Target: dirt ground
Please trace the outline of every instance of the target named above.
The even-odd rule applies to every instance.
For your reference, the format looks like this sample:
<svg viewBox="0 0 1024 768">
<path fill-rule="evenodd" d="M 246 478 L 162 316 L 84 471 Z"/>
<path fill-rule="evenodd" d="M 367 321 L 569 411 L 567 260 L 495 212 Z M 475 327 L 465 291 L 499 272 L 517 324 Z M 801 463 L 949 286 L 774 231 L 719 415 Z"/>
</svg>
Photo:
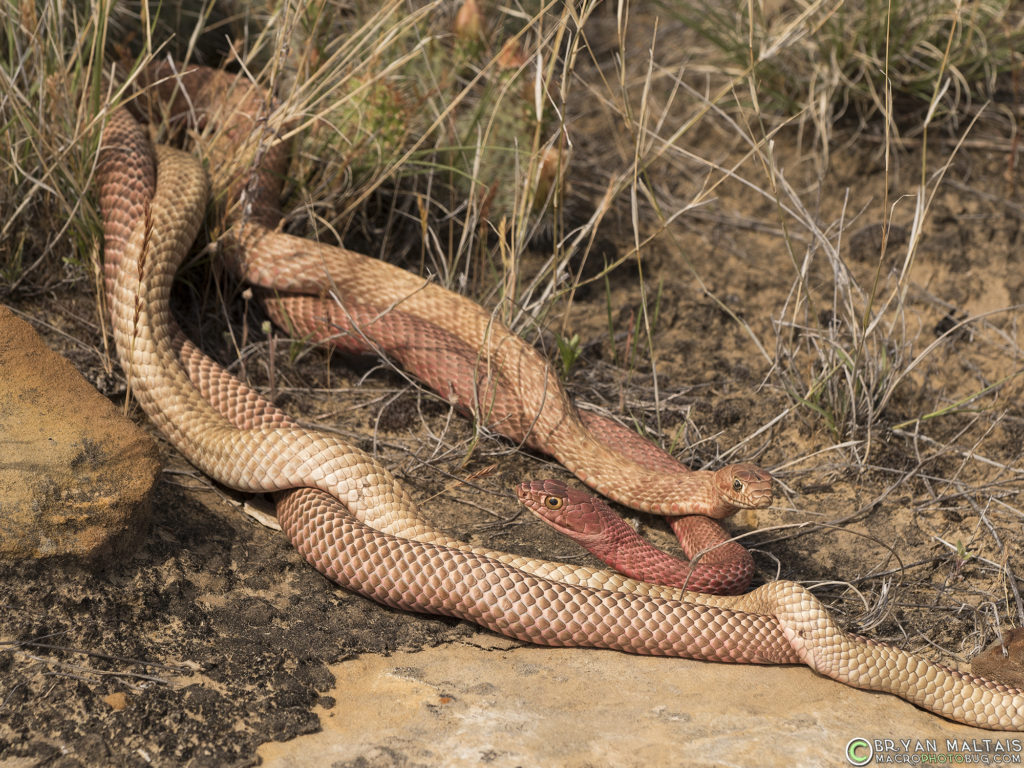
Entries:
<svg viewBox="0 0 1024 768">
<path fill-rule="evenodd" d="M 798 407 L 784 389 L 782 369 L 812 371 L 800 335 L 843 322 L 830 316 L 837 279 L 887 297 L 903 267 L 922 162 L 919 144 L 897 149 L 887 173 L 882 145 L 871 134 L 837 131 L 830 166 L 822 176 L 795 128 L 775 136 L 775 160 L 823 228 L 843 222 L 839 251 L 845 271 L 834 272 L 819 249 L 811 256 L 805 285 L 818 303 L 786 330 L 808 237 L 789 222 L 790 252 L 778 202 L 735 180 L 721 184 L 710 203 L 681 218 L 641 251 L 644 291 L 660 301 L 651 354 L 643 348 L 623 367 L 624 351 L 642 302 L 635 258 L 574 297 L 568 328 L 580 336 L 583 353 L 568 382 L 575 398 L 644 424 L 691 467 L 752 460 L 774 472 L 781 492 L 773 508 L 739 516 L 729 525 L 755 553 L 758 583 L 781 577 L 805 583 L 849 628 L 959 666 L 995 637 L 996 626 L 1020 623 L 1021 521 L 1020 313 L 1024 284 L 1018 249 L 1022 216 L 1019 158 L 1012 143 L 984 123 L 952 160 L 924 224 L 923 239 L 908 273 L 901 333 L 887 352 L 896 367 L 935 345 L 897 388 L 872 429 L 837 436 L 811 409 Z M 26 563 L 0 565 L 0 638 L 20 643 L 0 647 L 0 758 L 27 757 L 46 765 L 250 765 L 258 745 L 318 729 L 312 709 L 334 685 L 327 667 L 355 654 L 430 647 L 482 631 L 464 622 L 394 611 L 338 589 L 309 567 L 282 536 L 242 514 L 244 497 L 210 483 L 164 443 L 167 464 L 146 543 L 131 557 L 98 571 Z M 568 476 L 560 467 L 484 433 L 383 365 L 305 349 L 295 360 L 283 338 L 274 345 L 274 390 L 278 404 L 307 423 L 330 427 L 383 458 L 441 527 L 477 544 L 547 558 L 590 564 L 589 556 L 518 507 L 510 489 L 524 477 Z M 7 298 L 107 396 L 123 401 L 123 378 L 104 356 L 91 281 L 86 276 L 42 295 L 16 294 Z M 194 294 L 184 287 L 177 296 L 181 324 L 209 352 L 232 364 L 222 315 L 199 306 L 208 282 Z M 688 149 L 727 168 L 748 150 L 736 136 L 710 120 L 684 137 Z M 650 185 L 665 199 L 689 199 L 703 182 L 706 168 L 679 160 L 651 168 Z M 583 99 L 571 125 L 578 159 L 607 152 L 608 120 Z M 601 227 L 607 249 L 625 253 L 633 240 L 625 203 Z M 262 313 L 239 300 L 228 305 L 235 333 L 247 322 L 249 338 L 259 338 Z M 268 385 L 268 342 L 261 355 L 247 358 L 242 373 L 258 386 Z M 937 135 L 925 162 L 929 177 L 951 156 L 952 142 Z M 672 548 L 664 522 L 630 512 L 656 544 Z M 887 183 L 893 224 L 885 256 L 878 256 Z M 947 415 L 914 421 L 990 386 L 992 390 Z M 601 180 L 583 177 L 572 193 L 585 199 Z M 991 313 L 940 339 L 954 320 Z M 743 172 L 768 184 L 750 159 Z M 628 137 L 615 134 L 619 152 L 628 153 Z M 764 345 L 775 366 L 757 349 L 750 332 Z M 457 481 L 493 467 L 468 483 Z"/>
</svg>

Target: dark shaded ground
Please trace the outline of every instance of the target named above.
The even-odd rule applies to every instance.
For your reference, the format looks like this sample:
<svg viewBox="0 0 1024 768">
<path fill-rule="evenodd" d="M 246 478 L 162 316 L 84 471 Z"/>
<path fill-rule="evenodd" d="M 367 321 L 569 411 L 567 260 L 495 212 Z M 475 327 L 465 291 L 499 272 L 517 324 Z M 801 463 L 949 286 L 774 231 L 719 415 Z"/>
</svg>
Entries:
<svg viewBox="0 0 1024 768">
<path fill-rule="evenodd" d="M 0 646 L 0 669 L 5 679 L 0 756 L 33 756 L 47 765 L 208 765 L 251 764 L 255 746 L 268 739 L 285 739 L 318 728 L 310 709 L 334 683 L 326 667 L 356 653 L 433 645 L 474 630 L 467 625 L 392 611 L 332 588 L 294 552 L 282 534 L 259 527 L 211 493 L 188 492 L 169 479 L 161 489 L 147 544 L 125 563 L 113 564 L 103 572 L 29 564 L 3 567 L 0 597 L 6 609 L 0 622 L 0 637 L 29 643 Z M 74 651 L 99 652 L 99 658 Z"/>
</svg>

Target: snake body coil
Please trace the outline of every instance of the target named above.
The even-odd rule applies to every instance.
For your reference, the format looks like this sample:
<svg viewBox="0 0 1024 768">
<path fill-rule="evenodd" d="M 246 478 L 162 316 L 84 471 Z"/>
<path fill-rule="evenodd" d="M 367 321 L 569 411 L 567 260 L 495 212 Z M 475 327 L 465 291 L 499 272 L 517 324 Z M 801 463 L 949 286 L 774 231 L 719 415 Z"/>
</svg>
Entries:
<svg viewBox="0 0 1024 768">
<path fill-rule="evenodd" d="M 131 392 L 162 432 L 195 465 L 221 483 L 245 491 L 281 491 L 278 509 L 282 525 L 297 548 L 313 565 L 341 585 L 394 607 L 461 617 L 508 636 L 539 644 L 605 647 L 629 652 L 750 663 L 804 663 L 822 674 L 856 687 L 890 692 L 948 718 L 989 728 L 1024 729 L 1024 692 L 925 661 L 906 652 L 842 632 L 810 593 L 792 582 L 772 582 L 738 598 L 703 595 L 638 583 L 614 573 L 537 560 L 470 547 L 420 521 L 409 493 L 376 459 L 330 435 L 302 428 L 199 352 L 179 331 L 169 311 L 169 292 L 176 268 L 192 242 L 204 213 L 207 181 L 193 157 L 161 146 L 154 152 L 135 120 L 124 111 L 112 115 L 104 137 L 99 176 L 105 231 L 105 279 L 117 352 Z M 408 275 L 392 285 L 394 303 L 407 310 L 411 298 L 428 302 L 441 290 Z M 363 263 L 355 280 L 392 280 L 394 269 L 382 264 L 374 279 L 372 266 Z M 483 328 L 481 346 L 499 360 L 508 345 Z M 318 261 L 334 261 L 323 246 L 314 246 Z M 518 370 L 521 355 L 500 370 Z"/>
</svg>

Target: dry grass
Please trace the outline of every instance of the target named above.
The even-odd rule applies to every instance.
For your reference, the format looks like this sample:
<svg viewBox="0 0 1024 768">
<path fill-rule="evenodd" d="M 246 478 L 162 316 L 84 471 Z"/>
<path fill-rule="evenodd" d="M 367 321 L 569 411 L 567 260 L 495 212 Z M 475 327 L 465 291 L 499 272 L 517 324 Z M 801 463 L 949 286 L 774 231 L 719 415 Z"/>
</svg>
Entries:
<svg viewBox="0 0 1024 768">
<path fill-rule="evenodd" d="M 1005 77 L 1018 69 L 1024 36 L 1024 14 L 1008 0 L 986 0 L 942 5 L 922 0 L 838 2 L 823 0 L 803 4 L 780 2 L 717 3 L 712 0 L 683 3 L 668 1 L 660 3 L 667 13 L 682 17 L 716 51 L 723 70 L 756 80 L 756 89 L 739 89 L 737 106 L 756 109 L 758 118 L 772 124 L 792 117 L 819 136 L 819 151 L 827 157 L 835 125 L 840 121 L 862 125 L 882 120 L 904 136 L 919 136 L 926 123 L 956 130 L 969 121 L 979 107 L 997 97 L 1010 85 Z M 1010 96 L 1019 104 L 1019 92 Z"/>
<path fill-rule="evenodd" d="M 100 14 L 78 18 L 72 9 L 25 2 L 4 4 L 0 11 L 0 39 L 6 52 L 0 70 L 0 222 L 0 296 L 37 277 L 45 287 L 82 274 L 81 269 L 87 265 L 99 222 L 94 209 L 88 205 L 91 162 L 98 146 L 102 97 L 99 76 L 105 51 L 106 19 Z M 45 276 L 39 277 L 39 269 L 46 263 Z"/>
</svg>

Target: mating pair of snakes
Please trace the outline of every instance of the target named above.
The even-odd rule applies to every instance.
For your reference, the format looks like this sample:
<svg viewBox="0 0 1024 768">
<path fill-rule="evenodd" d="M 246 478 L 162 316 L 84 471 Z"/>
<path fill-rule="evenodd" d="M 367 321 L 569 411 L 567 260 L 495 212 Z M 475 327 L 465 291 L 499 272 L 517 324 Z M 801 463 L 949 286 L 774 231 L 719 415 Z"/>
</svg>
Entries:
<svg viewBox="0 0 1024 768">
<path fill-rule="evenodd" d="M 888 692 L 952 720 L 993 729 L 1024 729 L 1024 691 L 926 661 L 913 654 L 843 632 L 809 591 L 792 582 L 774 581 L 741 596 L 712 595 L 646 583 L 615 572 L 533 559 L 471 546 L 436 530 L 420 519 L 410 493 L 376 459 L 333 435 L 303 427 L 198 350 L 177 327 L 169 308 L 170 285 L 204 218 L 210 181 L 195 156 L 150 142 L 146 131 L 124 107 L 111 112 L 103 139 L 97 176 L 105 231 L 105 288 L 117 350 L 131 393 L 174 446 L 211 478 L 241 491 L 274 493 L 280 525 L 309 562 L 340 585 L 393 607 L 458 617 L 521 640 L 545 645 L 602 647 L 637 653 L 748 663 L 805 664 L 822 674 L 855 687 Z M 616 449 L 639 438 L 618 426 L 612 444 L 598 435 L 604 424 L 576 412 L 545 359 L 476 304 L 398 268 L 356 253 L 278 232 L 278 198 L 288 162 L 288 144 L 266 128 L 275 105 L 263 89 L 219 70 L 163 63 L 145 72 L 147 98 L 196 130 L 219 126 L 201 148 L 229 224 L 217 247 L 240 277 L 260 290 L 270 316 L 289 332 L 360 352 L 379 348 L 452 402 L 523 444 L 554 456 L 594 490 L 632 507 L 682 518 L 673 527 L 706 526 L 740 506 L 764 506 L 771 501 L 771 476 L 748 464 L 713 472 L 691 472 L 655 449 L 650 455 Z M 580 511 L 584 520 L 601 504 L 555 484 L 522 485 L 519 496 L 530 505 Z M 708 577 L 723 591 L 747 586 L 751 567 L 727 554 L 726 577 Z M 690 573 L 689 586 L 707 587 L 704 577 L 722 568 L 713 553 Z M 255 163 L 238 160 L 239 148 L 256 143 Z"/>
</svg>

